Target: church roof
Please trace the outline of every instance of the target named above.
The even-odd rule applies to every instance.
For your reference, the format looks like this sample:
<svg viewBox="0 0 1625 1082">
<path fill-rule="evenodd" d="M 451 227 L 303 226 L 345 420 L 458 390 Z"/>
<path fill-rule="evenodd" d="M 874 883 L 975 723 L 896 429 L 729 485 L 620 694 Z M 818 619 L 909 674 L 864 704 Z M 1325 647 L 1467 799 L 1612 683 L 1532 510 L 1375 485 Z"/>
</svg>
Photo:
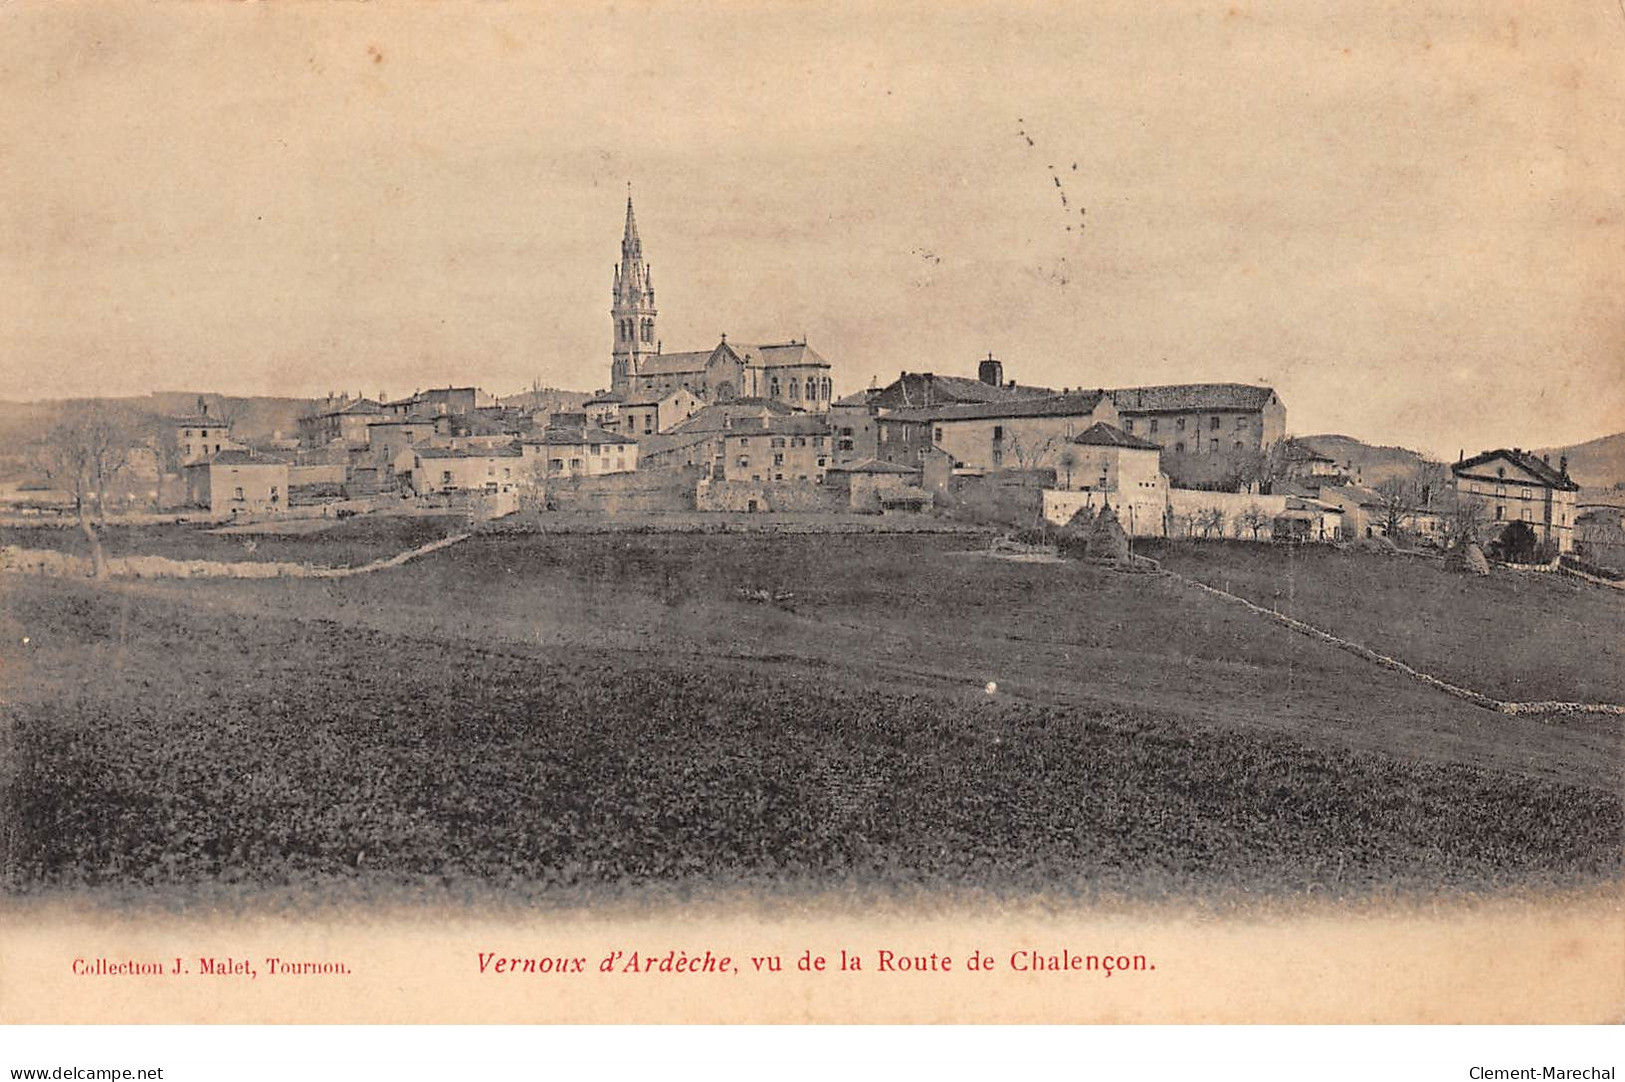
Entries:
<svg viewBox="0 0 1625 1082">
<path fill-rule="evenodd" d="M 806 343 L 793 341 L 784 343 L 768 344 L 725 343 L 729 348 L 745 362 L 747 366 L 766 368 L 802 366 L 817 366 L 828 367 L 829 363 Z"/>
<path fill-rule="evenodd" d="M 656 354 L 639 357 L 637 376 L 674 375 L 696 373 L 702 373 L 715 350 Z"/>
</svg>

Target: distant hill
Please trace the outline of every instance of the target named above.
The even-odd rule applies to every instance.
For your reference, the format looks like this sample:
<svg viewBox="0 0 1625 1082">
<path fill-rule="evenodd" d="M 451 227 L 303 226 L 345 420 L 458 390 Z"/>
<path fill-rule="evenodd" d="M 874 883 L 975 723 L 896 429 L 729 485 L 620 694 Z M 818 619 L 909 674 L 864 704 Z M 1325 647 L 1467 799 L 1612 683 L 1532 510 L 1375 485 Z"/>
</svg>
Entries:
<svg viewBox="0 0 1625 1082">
<path fill-rule="evenodd" d="M 33 402 L 0 401 L 0 480 L 29 479 L 35 471 L 26 454 L 29 447 L 45 438 L 71 400 L 48 400 Z M 202 394 L 210 416 L 229 418 L 234 437 L 251 441 L 268 438 L 278 432 L 295 435 L 299 416 L 315 407 L 314 399 L 263 397 L 242 397 Z M 200 396 L 197 392 L 159 392 L 148 395 L 103 399 L 108 403 L 149 419 L 155 424 L 165 417 L 195 414 Z"/>
<path fill-rule="evenodd" d="M 1355 438 L 1339 434 L 1319 434 L 1297 437 L 1299 441 L 1330 458 L 1365 485 L 1375 485 L 1394 477 L 1406 477 L 1414 474 L 1428 459 L 1420 453 L 1403 447 L 1368 444 Z"/>
<path fill-rule="evenodd" d="M 266 438 L 279 431 L 292 436 L 296 430 L 298 417 L 315 407 L 314 399 L 267 397 L 240 397 L 192 392 L 156 392 L 148 395 L 103 399 L 110 404 L 156 418 L 197 413 L 199 398 L 207 405 L 210 416 L 230 418 L 235 436 L 248 439 Z M 0 450 L 14 450 L 42 438 L 60 416 L 68 400 L 50 400 L 20 403 L 0 400 Z"/>
<path fill-rule="evenodd" d="M 539 413 L 572 412 L 580 411 L 588 400 L 595 396 L 591 393 L 555 388 L 541 388 L 508 396 L 503 396 L 498 399 L 500 405 Z"/>
<path fill-rule="evenodd" d="M 1567 456 L 1570 477 L 1583 486 L 1606 488 L 1625 482 L 1625 431 L 1567 447 L 1539 449 L 1534 453 L 1548 456 L 1553 465 L 1558 463 L 1561 457 Z"/>
</svg>

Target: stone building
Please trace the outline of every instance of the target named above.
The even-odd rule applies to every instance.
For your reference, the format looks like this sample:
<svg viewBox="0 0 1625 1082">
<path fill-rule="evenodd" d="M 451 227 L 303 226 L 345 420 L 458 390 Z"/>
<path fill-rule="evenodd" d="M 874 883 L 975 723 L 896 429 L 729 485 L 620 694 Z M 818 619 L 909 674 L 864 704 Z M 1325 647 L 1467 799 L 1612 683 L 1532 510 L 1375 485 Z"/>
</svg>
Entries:
<svg viewBox="0 0 1625 1082">
<path fill-rule="evenodd" d="M 1458 499 L 1470 499 L 1482 505 L 1486 541 L 1491 540 L 1514 521 L 1528 524 L 1541 544 L 1554 546 L 1559 553 L 1573 552 L 1576 513 L 1580 486 L 1568 476 L 1567 459 L 1562 457 L 1555 468 L 1545 458 L 1519 448 L 1490 450 L 1452 465 L 1452 488 Z"/>
<path fill-rule="evenodd" d="M 718 345 L 708 350 L 665 353 L 657 333 L 657 313 L 651 268 L 644 258 L 632 202 L 628 197 L 620 261 L 613 274 L 611 313 L 614 329 L 610 392 L 624 400 L 685 390 L 709 404 L 741 397 L 776 398 L 800 410 L 827 411 L 833 395 L 829 364 L 803 340 L 760 345 L 729 341 L 724 333 Z"/>
</svg>

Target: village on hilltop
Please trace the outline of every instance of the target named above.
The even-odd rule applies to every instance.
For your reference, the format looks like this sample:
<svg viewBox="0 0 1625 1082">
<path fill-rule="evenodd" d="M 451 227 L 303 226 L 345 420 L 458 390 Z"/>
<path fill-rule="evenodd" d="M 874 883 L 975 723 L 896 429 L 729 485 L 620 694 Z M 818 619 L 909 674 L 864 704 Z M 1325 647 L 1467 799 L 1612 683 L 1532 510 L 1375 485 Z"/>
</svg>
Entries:
<svg viewBox="0 0 1625 1082">
<path fill-rule="evenodd" d="M 1462 552 L 1468 566 L 1483 565 L 1482 548 L 1508 563 L 1549 563 L 1579 552 L 1616 567 L 1625 548 L 1619 499 L 1583 502 L 1566 460 L 1510 446 L 1369 479 L 1354 458 L 1339 459 L 1289 432 L 1287 406 L 1270 386 L 1220 382 L 1128 387 L 1030 385 L 991 352 L 956 372 L 904 371 L 886 385 L 840 394 L 827 359 L 805 339 L 747 344 L 724 335 L 710 348 L 667 352 L 659 335 L 655 288 L 629 195 L 618 262 L 613 272 L 608 387 L 590 392 L 541 388 L 502 398 L 472 385 L 419 389 L 401 398 L 338 391 L 305 405 L 290 425 L 251 433 L 223 399 L 200 396 L 186 413 L 133 419 L 92 402 L 72 404 L 50 435 L 29 448 L 25 482 L 6 486 L 0 513 L 33 522 L 56 517 L 251 521 L 409 511 L 459 511 L 490 519 L 521 511 L 591 511 L 610 516 L 670 512 L 826 515 L 934 515 L 1035 531 L 1093 537 L 1096 554 L 1121 552 L 1136 538 L 1193 538 L 1424 547 Z"/>
</svg>

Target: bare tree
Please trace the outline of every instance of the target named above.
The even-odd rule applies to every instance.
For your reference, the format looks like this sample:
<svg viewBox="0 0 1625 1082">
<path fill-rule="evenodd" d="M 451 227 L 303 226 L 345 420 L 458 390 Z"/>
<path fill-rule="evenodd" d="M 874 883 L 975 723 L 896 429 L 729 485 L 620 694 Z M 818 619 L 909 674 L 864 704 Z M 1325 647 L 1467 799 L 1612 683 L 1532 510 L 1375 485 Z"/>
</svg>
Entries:
<svg viewBox="0 0 1625 1082">
<path fill-rule="evenodd" d="M 1250 531 L 1253 540 L 1257 540 L 1263 528 L 1269 524 L 1271 520 L 1266 511 L 1259 505 L 1255 503 L 1247 506 L 1236 518 L 1236 525 L 1238 533 L 1244 529 Z"/>
<path fill-rule="evenodd" d="M 1064 472 L 1066 489 L 1071 491 L 1073 471 L 1079 465 L 1079 457 L 1075 447 L 1069 444 L 1063 450 L 1057 462 Z"/>
<path fill-rule="evenodd" d="M 1384 480 L 1372 488 L 1379 500 L 1379 507 L 1386 536 L 1393 540 L 1397 539 L 1405 526 L 1412 520 L 1416 501 L 1416 486 L 1411 478 L 1395 476 Z"/>
<path fill-rule="evenodd" d="M 1020 436 L 1012 435 L 1009 442 L 1010 451 L 1016 460 L 1018 467 L 1025 470 L 1036 469 L 1046 460 L 1061 437 L 1057 435 L 1041 440 L 1024 441 Z"/>
<path fill-rule="evenodd" d="M 1224 529 L 1226 517 L 1223 511 L 1217 507 L 1210 507 L 1196 512 L 1194 524 L 1201 532 L 1201 536 L 1205 539 L 1216 533 L 1222 538 Z"/>
<path fill-rule="evenodd" d="M 106 528 L 107 486 L 125 466 L 136 437 L 129 420 L 99 401 L 93 401 L 69 406 L 38 449 L 38 464 L 49 483 L 67 491 L 73 498 L 77 520 L 91 547 L 94 572 L 97 578 L 107 577 L 106 557 L 98 527 Z"/>
<path fill-rule="evenodd" d="M 1448 492 L 1443 498 L 1439 513 L 1443 544 L 1448 548 L 1483 541 L 1485 518 L 1485 507 L 1483 502 L 1469 495 L 1465 496 L 1455 492 Z"/>
<path fill-rule="evenodd" d="M 1295 437 L 1285 436 L 1268 445 L 1241 457 L 1227 481 L 1226 487 L 1238 491 L 1249 485 L 1254 485 L 1258 494 L 1271 494 L 1277 484 L 1290 479 L 1292 468 L 1291 452 L 1296 445 Z"/>
</svg>

